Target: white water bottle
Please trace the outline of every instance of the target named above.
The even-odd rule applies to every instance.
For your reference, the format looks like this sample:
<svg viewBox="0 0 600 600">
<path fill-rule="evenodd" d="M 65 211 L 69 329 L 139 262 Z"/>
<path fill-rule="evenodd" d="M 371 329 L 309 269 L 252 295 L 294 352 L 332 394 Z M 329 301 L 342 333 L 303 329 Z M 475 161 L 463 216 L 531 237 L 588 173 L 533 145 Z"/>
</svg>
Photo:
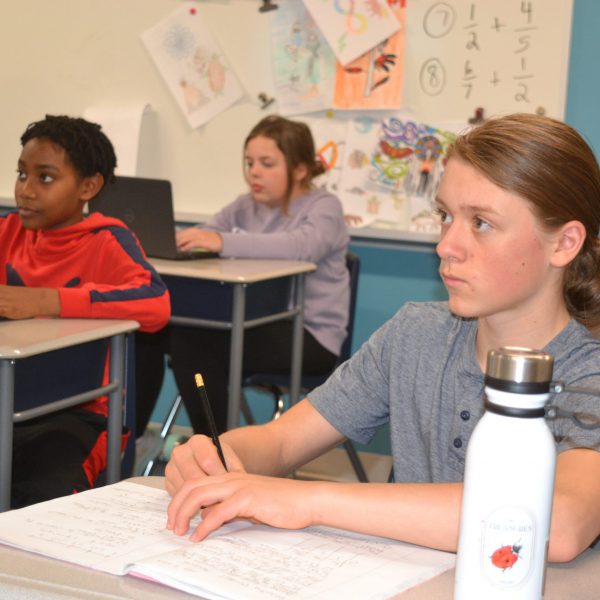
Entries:
<svg viewBox="0 0 600 600">
<path fill-rule="evenodd" d="M 513 347 L 506 347 L 488 352 L 485 381 L 486 411 L 474 430 L 467 449 L 455 582 L 455 600 L 540 600 L 543 596 L 556 461 L 555 443 L 544 417 L 552 377 L 553 359 L 549 354 L 539 351 Z"/>
</svg>

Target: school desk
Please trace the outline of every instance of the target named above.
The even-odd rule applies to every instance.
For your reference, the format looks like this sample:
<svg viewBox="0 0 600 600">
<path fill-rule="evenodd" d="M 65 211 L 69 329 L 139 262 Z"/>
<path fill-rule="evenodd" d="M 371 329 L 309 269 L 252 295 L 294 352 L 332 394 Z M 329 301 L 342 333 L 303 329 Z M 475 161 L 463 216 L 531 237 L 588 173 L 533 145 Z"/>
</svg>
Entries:
<svg viewBox="0 0 600 600">
<path fill-rule="evenodd" d="M 172 312 L 171 323 L 185 325 L 230 330 L 231 336 L 228 401 L 228 429 L 239 426 L 243 362 L 243 337 L 245 329 L 284 319 L 293 319 L 290 402 L 294 403 L 299 399 L 302 361 L 304 296 L 305 276 L 317 268 L 311 262 L 284 260 L 214 258 L 206 259 L 177 261 L 161 259 L 149 259 L 168 287 L 171 295 Z"/>
<path fill-rule="evenodd" d="M 73 406 L 106 394 L 109 399 L 109 410 L 107 430 L 108 448 L 106 479 L 109 484 L 120 480 L 123 385 L 126 354 L 125 335 L 140 327 L 136 321 L 97 319 L 38 319 L 0 321 L 0 512 L 10 508 L 10 493 L 12 462 L 13 421 L 23 421 Z M 110 345 L 109 380 L 105 386 L 15 413 L 15 370 L 17 361 L 61 349 L 108 338 Z M 39 381 L 41 390 L 45 382 Z"/>
<path fill-rule="evenodd" d="M 0 597 L 4 600 L 91 600 L 101 598 L 113 599 L 176 600 L 188 600 L 194 596 L 133 577 L 112 575 L 0 545 Z M 545 600 L 597 600 L 600 587 L 600 550 L 589 549 L 572 562 L 564 564 L 549 564 L 547 572 Z M 395 597 L 401 600 L 453 600 L 454 571 L 450 570 Z M 130 480 L 136 483 L 160 488 L 164 487 L 164 477 L 137 477 Z"/>
</svg>

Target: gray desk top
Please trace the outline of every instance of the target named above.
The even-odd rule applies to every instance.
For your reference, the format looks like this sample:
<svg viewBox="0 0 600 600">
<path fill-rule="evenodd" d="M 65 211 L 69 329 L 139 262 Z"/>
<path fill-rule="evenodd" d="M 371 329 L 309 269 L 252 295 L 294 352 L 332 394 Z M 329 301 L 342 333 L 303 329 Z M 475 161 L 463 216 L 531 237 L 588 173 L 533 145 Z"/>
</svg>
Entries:
<svg viewBox="0 0 600 600">
<path fill-rule="evenodd" d="M 188 594 L 128 576 L 114 576 L 54 560 L 0 545 L 0 597 L 4 600 L 109 600 L 117 599 L 174 600 L 192 598 Z M 569 564 L 551 564 L 548 569 L 545 600 L 597 600 L 600 595 L 600 550 L 588 550 Z M 398 596 L 403 600 L 452 600 L 454 571 L 449 571 Z M 162 487 L 164 478 L 156 477 L 140 478 L 132 478 L 134 482 L 155 487 Z"/>
<path fill-rule="evenodd" d="M 100 319 L 53 319 L 38 318 L 32 319 L 0 321 L 0 359 L 19 359 L 87 342 L 106 338 L 111 336 L 136 330 L 140 327 L 137 321 Z"/>
<path fill-rule="evenodd" d="M 256 283 L 261 281 L 315 271 L 316 267 L 312 262 L 285 260 L 213 258 L 209 259 L 188 260 L 178 261 L 152 258 L 148 261 L 154 266 L 159 274 L 185 277 L 233 283 Z"/>
</svg>

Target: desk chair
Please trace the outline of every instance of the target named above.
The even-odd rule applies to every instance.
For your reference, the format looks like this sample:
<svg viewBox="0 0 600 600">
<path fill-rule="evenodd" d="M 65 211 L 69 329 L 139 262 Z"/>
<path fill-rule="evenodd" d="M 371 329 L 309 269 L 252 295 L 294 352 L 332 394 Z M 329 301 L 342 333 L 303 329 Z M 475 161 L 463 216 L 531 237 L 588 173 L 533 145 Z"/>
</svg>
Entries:
<svg viewBox="0 0 600 600">
<path fill-rule="evenodd" d="M 109 345 L 109 341 L 104 339 L 72 346 L 23 359 L 16 362 L 15 373 L 15 403 L 14 422 L 22 422 L 36 417 L 35 408 L 63 399 L 66 404 L 73 405 L 86 402 L 94 398 L 89 391 L 101 387 Z M 124 380 L 124 405 L 123 424 L 132 432 L 122 456 L 121 469 L 121 478 L 131 477 L 135 456 L 135 388 L 134 335 L 126 335 L 126 356 Z M 96 486 L 104 485 L 105 481 L 104 471 L 98 478 Z M 24 411 L 33 410 L 30 416 Z"/>
<path fill-rule="evenodd" d="M 289 386 L 289 376 L 280 374 L 255 373 L 248 376 L 243 382 L 243 388 L 256 388 L 271 395 L 274 403 L 272 418 L 277 419 L 282 413 L 284 409 L 284 395 Z M 348 331 L 346 338 L 341 348 L 334 370 L 351 356 L 354 323 L 356 308 L 356 301 L 360 268 L 360 258 L 355 254 L 349 251 L 346 255 L 346 264 L 350 278 L 350 297 Z M 350 440 L 346 440 L 343 445 L 357 477 L 360 482 L 367 482 L 368 478 L 359 456 Z M 319 376 L 302 375 L 301 388 L 307 393 L 325 382 L 331 373 Z M 242 394 L 241 409 L 247 423 L 252 424 L 254 420 L 244 395 Z"/>
</svg>

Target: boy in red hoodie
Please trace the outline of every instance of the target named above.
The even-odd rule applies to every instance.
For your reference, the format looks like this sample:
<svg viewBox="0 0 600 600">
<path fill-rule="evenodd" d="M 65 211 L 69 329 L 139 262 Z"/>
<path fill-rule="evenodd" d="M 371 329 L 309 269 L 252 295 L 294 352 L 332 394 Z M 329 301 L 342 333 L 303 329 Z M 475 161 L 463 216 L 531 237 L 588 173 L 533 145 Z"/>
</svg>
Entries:
<svg viewBox="0 0 600 600">
<path fill-rule="evenodd" d="M 99 126 L 82 119 L 63 116 L 48 116 L 43 120 L 30 124 L 21 138 L 22 150 L 18 163 L 15 191 L 17 211 L 0 218 L 0 317 L 14 319 L 39 317 L 131 319 L 139 322 L 142 331 L 153 332 L 165 327 L 170 315 L 170 301 L 166 287 L 147 259 L 135 236 L 121 221 L 95 213 L 84 216 L 84 205 L 113 180 L 116 158 L 112 145 Z M 21 506 L 90 488 L 105 465 L 105 441 L 107 405 L 105 397 L 78 407 L 14 425 L 13 506 Z"/>
</svg>

